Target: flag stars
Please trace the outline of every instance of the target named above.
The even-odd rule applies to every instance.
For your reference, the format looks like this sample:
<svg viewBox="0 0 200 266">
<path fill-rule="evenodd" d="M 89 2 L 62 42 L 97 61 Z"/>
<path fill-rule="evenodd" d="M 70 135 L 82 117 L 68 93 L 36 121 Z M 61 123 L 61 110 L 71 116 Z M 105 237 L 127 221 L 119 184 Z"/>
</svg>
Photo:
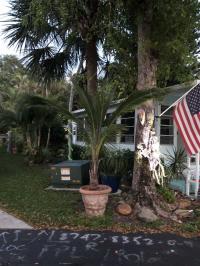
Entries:
<svg viewBox="0 0 200 266">
<path fill-rule="evenodd" d="M 187 104 L 192 115 L 194 115 L 200 112 L 200 85 L 199 85 L 191 91 L 186 97 Z"/>
</svg>

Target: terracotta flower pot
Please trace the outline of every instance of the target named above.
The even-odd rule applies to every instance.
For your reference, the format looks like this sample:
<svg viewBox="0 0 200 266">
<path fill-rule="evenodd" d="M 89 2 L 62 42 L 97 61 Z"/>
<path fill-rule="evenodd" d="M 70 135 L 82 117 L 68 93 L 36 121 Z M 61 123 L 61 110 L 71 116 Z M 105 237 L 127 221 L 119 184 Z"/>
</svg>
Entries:
<svg viewBox="0 0 200 266">
<path fill-rule="evenodd" d="M 82 195 L 82 198 L 84 203 L 85 209 L 87 216 L 94 217 L 101 216 L 103 215 L 105 211 L 109 193 L 111 192 L 111 188 L 109 186 L 103 185 L 98 185 L 98 189 L 96 190 L 91 190 L 89 185 L 85 185 L 87 186 L 82 186 L 79 191 Z"/>
</svg>

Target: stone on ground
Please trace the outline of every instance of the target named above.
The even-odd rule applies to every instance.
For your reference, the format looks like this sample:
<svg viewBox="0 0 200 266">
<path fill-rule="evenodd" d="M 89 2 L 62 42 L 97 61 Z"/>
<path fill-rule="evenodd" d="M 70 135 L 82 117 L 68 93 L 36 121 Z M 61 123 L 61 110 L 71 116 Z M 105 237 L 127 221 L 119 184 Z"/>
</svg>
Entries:
<svg viewBox="0 0 200 266">
<path fill-rule="evenodd" d="M 193 217 L 194 213 L 193 214 L 193 210 L 179 209 L 175 211 L 175 214 L 180 218 L 189 218 Z"/>
<path fill-rule="evenodd" d="M 154 214 L 153 210 L 150 209 L 150 208 L 143 206 L 138 205 L 140 204 L 136 204 L 135 207 L 135 213 L 140 220 L 144 222 L 153 222 L 157 220 L 158 220 L 158 216 Z"/>
<path fill-rule="evenodd" d="M 185 209 L 191 206 L 191 200 L 189 199 L 181 199 L 179 202 L 179 208 L 181 209 Z"/>
<path fill-rule="evenodd" d="M 130 205 L 126 203 L 121 203 L 117 206 L 116 210 L 118 214 L 123 215 L 130 215 L 132 213 L 132 209 Z"/>
</svg>

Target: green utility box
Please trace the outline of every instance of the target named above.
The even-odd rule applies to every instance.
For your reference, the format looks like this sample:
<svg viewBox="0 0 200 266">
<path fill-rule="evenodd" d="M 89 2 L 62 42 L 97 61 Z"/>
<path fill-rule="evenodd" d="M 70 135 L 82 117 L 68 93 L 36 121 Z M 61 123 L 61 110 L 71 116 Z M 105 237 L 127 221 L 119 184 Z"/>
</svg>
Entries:
<svg viewBox="0 0 200 266">
<path fill-rule="evenodd" d="M 61 187 L 66 186 L 75 187 L 89 184 L 89 175 L 90 161 L 86 160 L 73 160 L 71 161 L 64 161 L 60 163 L 51 166 L 51 182 L 53 186 Z"/>
</svg>

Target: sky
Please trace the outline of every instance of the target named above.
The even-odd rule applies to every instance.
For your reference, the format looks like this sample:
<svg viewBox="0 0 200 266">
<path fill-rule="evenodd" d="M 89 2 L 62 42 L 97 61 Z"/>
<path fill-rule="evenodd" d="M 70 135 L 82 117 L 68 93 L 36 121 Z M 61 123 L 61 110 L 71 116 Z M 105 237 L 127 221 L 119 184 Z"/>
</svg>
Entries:
<svg viewBox="0 0 200 266">
<path fill-rule="evenodd" d="M 5 27 L 6 26 L 6 22 L 2 22 L 8 19 L 8 15 L 7 15 L 9 11 L 9 0 L 0 0 L 0 55 L 7 55 L 5 54 L 15 55 L 19 57 L 23 56 L 19 54 L 14 47 L 8 47 L 8 41 L 5 41 L 4 37 L 2 33 L 2 31 Z"/>
</svg>

